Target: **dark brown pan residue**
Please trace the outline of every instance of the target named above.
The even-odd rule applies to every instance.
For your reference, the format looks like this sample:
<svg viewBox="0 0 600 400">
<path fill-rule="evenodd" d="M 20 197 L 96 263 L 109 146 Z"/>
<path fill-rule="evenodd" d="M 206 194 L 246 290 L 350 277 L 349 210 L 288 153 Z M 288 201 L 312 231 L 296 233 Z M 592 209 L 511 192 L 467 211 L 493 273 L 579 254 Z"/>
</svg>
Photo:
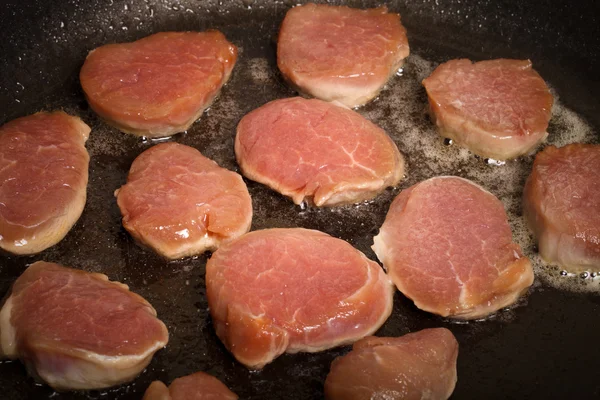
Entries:
<svg viewBox="0 0 600 400">
<path fill-rule="evenodd" d="M 107 274 L 111 279 L 123 282 L 151 302 L 169 329 L 171 338 L 166 350 L 159 351 L 146 371 L 132 383 L 104 392 L 54 393 L 49 387 L 35 384 L 19 362 L 0 362 L 2 399 L 140 399 L 149 383 L 157 378 L 165 382 L 200 370 L 217 376 L 243 399 L 320 399 L 330 362 L 350 349 L 346 347 L 314 354 L 283 355 L 260 372 L 249 372 L 224 349 L 212 329 L 205 295 L 204 272 L 207 255 L 170 263 L 136 245 L 123 228 L 113 192 L 125 182 L 130 163 L 151 144 L 107 126 L 88 108 L 78 84 L 77 73 L 88 51 L 104 43 L 130 41 L 158 31 L 220 29 L 241 51 L 231 80 L 214 104 L 188 132 L 174 137 L 175 141 L 195 147 L 227 169 L 239 171 L 232 149 L 236 124 L 245 113 L 273 99 L 295 95 L 284 83 L 276 68 L 274 39 L 285 12 L 295 1 L 161 1 L 73 1 L 53 3 L 12 4 L 15 15 L 2 15 L 4 41 L 0 46 L 0 123 L 34 111 L 60 109 L 83 118 L 93 129 L 87 145 L 91 158 L 87 205 L 80 220 L 62 243 L 38 255 L 29 257 L 0 256 L 0 297 L 30 262 L 44 260 Z M 369 203 L 331 209 L 304 209 L 258 183 L 247 182 L 254 204 L 253 229 L 296 226 L 317 229 L 346 240 L 375 260 L 370 247 L 392 199 L 401 189 L 436 175 L 458 175 L 475 181 L 497 195 L 505 205 L 518 243 L 534 261 L 537 279 L 528 296 L 515 306 L 484 321 L 456 324 L 420 311 L 397 292 L 393 314 L 378 333 L 382 336 L 397 336 L 428 327 L 444 326 L 452 330 L 459 342 L 458 383 L 453 398 L 592 398 L 599 395 L 600 351 L 596 345 L 600 316 L 600 278 L 561 275 L 558 268 L 545 266 L 536 255 L 534 244 L 521 216 L 521 189 L 533 161 L 531 155 L 497 166 L 452 145 L 445 146 L 426 115 L 426 94 L 420 83 L 439 62 L 458 57 L 477 59 L 500 57 L 531 58 L 536 68 L 553 88 L 557 99 L 550 125 L 548 143 L 560 146 L 573 142 L 599 143 L 600 119 L 591 112 L 600 109 L 600 101 L 592 96 L 595 83 L 582 64 L 581 75 L 566 75 L 565 62 L 554 49 L 566 45 L 563 28 L 550 25 L 561 38 L 540 36 L 540 23 L 525 26 L 529 5 L 512 6 L 513 15 L 491 2 L 458 1 L 425 1 L 389 5 L 392 11 L 401 11 L 412 51 L 401 76 L 394 78 L 377 99 L 358 111 L 390 133 L 407 160 L 407 178 L 396 188 L 388 190 Z M 357 7 L 376 6 L 378 2 L 349 2 Z M 581 55 L 592 65 L 598 54 Z M 24 14 L 29 14 L 30 25 L 22 24 Z M 523 34 L 531 41 L 524 48 Z M 572 50 L 583 49 L 578 41 Z"/>
</svg>

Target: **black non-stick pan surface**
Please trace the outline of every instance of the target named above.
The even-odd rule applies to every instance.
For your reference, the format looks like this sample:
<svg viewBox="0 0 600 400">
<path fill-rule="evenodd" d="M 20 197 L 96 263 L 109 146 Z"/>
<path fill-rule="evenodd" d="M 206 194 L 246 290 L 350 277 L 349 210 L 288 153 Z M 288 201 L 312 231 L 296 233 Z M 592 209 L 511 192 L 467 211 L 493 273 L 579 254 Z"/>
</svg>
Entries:
<svg viewBox="0 0 600 400">
<path fill-rule="evenodd" d="M 247 180 L 254 207 L 253 229 L 296 226 L 318 229 L 348 241 L 375 260 L 370 246 L 396 193 L 408 186 L 435 175 L 459 175 L 473 180 L 490 190 L 504 201 L 516 239 L 535 264 L 536 283 L 519 303 L 482 321 L 455 323 L 421 311 L 397 292 L 392 315 L 377 335 L 396 336 L 425 328 L 443 326 L 452 330 L 460 344 L 457 385 L 452 399 L 600 399 L 600 281 L 595 273 L 563 276 L 558 268 L 541 263 L 520 212 L 521 189 L 534 157 L 529 156 L 498 165 L 441 141 L 425 112 L 426 96 L 420 82 L 438 63 L 462 56 L 476 60 L 502 57 L 529 58 L 551 86 L 557 100 L 550 125 L 548 143 L 562 145 L 576 141 L 598 143 L 600 127 L 600 85 L 597 78 L 600 59 L 598 8 L 595 0 L 581 2 L 538 0 L 526 1 L 422 0 L 387 3 L 391 10 L 401 13 L 412 51 L 402 75 L 394 78 L 377 100 L 357 111 L 386 129 L 408 160 L 407 178 L 399 185 L 365 204 L 322 210 L 301 207 L 260 185 Z M 87 106 L 77 77 L 87 52 L 101 44 L 131 41 L 159 31 L 220 29 L 241 50 L 231 80 L 214 104 L 187 133 L 174 136 L 175 141 L 193 146 L 228 169 L 239 171 L 232 151 L 236 124 L 245 113 L 273 99 L 296 95 L 283 81 L 276 68 L 274 45 L 280 21 L 295 1 L 101 0 L 9 0 L 0 10 L 0 123 L 41 110 L 62 109 L 85 120 L 93 129 L 87 146 L 91 156 L 87 205 L 80 220 L 62 242 L 40 254 L 27 257 L 0 255 L 0 298 L 28 264 L 40 259 L 107 274 L 111 279 L 121 281 L 150 301 L 171 332 L 168 346 L 157 353 L 148 368 L 134 382 L 106 391 L 58 393 L 28 377 L 20 361 L 0 361 L 0 399 L 140 399 L 150 382 L 157 379 L 167 382 L 198 370 L 217 376 L 243 399 L 322 399 L 324 381 L 332 359 L 349 351 L 349 346 L 313 354 L 283 355 L 259 372 L 250 372 L 234 360 L 214 334 L 205 294 L 205 264 L 209 254 L 170 263 L 136 245 L 121 225 L 120 215 L 112 192 L 125 182 L 129 166 L 137 155 L 154 144 L 109 128 Z M 374 1 L 350 1 L 351 6 L 362 7 L 381 5 Z"/>
</svg>

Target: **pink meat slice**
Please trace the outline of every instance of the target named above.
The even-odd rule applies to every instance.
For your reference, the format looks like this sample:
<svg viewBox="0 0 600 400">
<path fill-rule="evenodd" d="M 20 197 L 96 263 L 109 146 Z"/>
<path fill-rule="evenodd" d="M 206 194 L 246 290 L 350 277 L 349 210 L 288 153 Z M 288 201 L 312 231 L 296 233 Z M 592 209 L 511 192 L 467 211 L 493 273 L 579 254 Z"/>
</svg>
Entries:
<svg viewBox="0 0 600 400">
<path fill-rule="evenodd" d="M 196 372 L 196 373 L 183 377 L 175 379 L 168 388 L 165 384 L 159 381 L 155 381 L 148 387 L 142 400 L 237 400 L 238 396 L 230 390 L 220 381 L 216 378 L 203 372 Z"/>
<path fill-rule="evenodd" d="M 600 268 L 600 145 L 582 144 L 571 144 L 561 148 L 549 146 L 536 155 L 532 171 L 525 185 L 523 199 L 524 214 L 537 239 L 539 251 L 544 260 L 576 272 Z"/>
<path fill-rule="evenodd" d="M 156 312 L 150 304 L 140 296 L 129 291 L 127 285 L 109 281 L 105 275 L 77 270 L 41 261 L 33 264 L 16 280 L 9 295 L 0 310 L 0 358 L 21 359 L 33 375 L 40 378 L 54 388 L 59 390 L 104 388 L 132 380 L 149 364 L 155 352 L 168 343 L 168 333 L 164 324 L 156 318 Z"/>
<path fill-rule="evenodd" d="M 107 122 L 125 132 L 148 137 L 162 137 L 185 131 L 202 113 L 209 105 L 229 78 L 237 58 L 237 48 L 227 40 L 220 31 L 211 30 L 204 32 L 161 32 L 130 43 L 104 45 L 90 52 L 80 72 L 80 79 L 83 90 L 92 109 Z"/>
<path fill-rule="evenodd" d="M 501 59 L 484 61 L 473 63 L 466 59 L 450 60 L 441 65 L 427 78 L 423 82 L 428 95 L 431 112 L 441 136 L 449 138 L 478 155 L 499 160 L 511 159 L 530 152 L 548 136 L 546 131 L 551 114 L 553 98 L 545 82 L 533 68 L 530 60 Z"/>
<path fill-rule="evenodd" d="M 451 332 L 444 328 L 433 328 L 407 334 L 401 337 L 367 337 L 355 343 L 351 352 L 344 356 L 335 359 L 325 382 L 325 396 L 327 400 L 365 400 L 378 399 L 415 400 L 430 399 L 441 400 L 448 399 L 453 392 L 457 379 L 456 365 L 458 353 L 458 343 Z"/>
<path fill-rule="evenodd" d="M 318 231 L 298 228 L 254 231 L 224 245 L 215 252 L 206 265 L 207 298 L 217 335 L 238 361 L 252 369 L 259 369 L 283 353 L 314 352 L 353 342 L 376 331 L 390 315 L 392 309 L 393 285 L 380 267 L 346 242 Z"/>
<path fill-rule="evenodd" d="M 172 142 L 156 145 L 143 152 L 132 164 L 126 184 L 116 191 L 117 202 L 123 217 L 123 225 L 140 244 L 146 245 L 167 258 L 174 259 L 185 257 L 216 249 L 221 242 L 240 236 L 249 230 L 252 218 L 252 202 L 246 186 L 239 174 L 220 167 L 213 161 L 205 157 L 197 150 L 191 147 Z"/>
<path fill-rule="evenodd" d="M 295 97 L 270 102 L 244 116 L 238 125 L 235 143 L 235 152 L 244 176 L 264 184 L 292 199 L 297 205 L 306 200 L 318 206 L 330 206 L 357 202 L 373 198 L 387 187 L 396 185 L 404 174 L 404 160 L 396 145 L 383 130 L 353 111 L 320 100 Z"/>
<path fill-rule="evenodd" d="M 54 245 L 63 239 L 79 218 L 85 205 L 89 158 L 85 145 L 91 129 L 78 118 L 60 111 L 50 113 L 42 112 L 14 120 L 0 127 L 0 248 L 15 254 L 34 254 Z"/>
<path fill-rule="evenodd" d="M 349 107 L 360 106 L 375 98 L 386 82 L 403 65 L 403 61 L 410 53 L 405 29 L 401 23 L 399 14 L 388 13 L 386 6 L 373 9 L 363 10 L 340 6 L 307 4 L 293 8 L 287 12 L 280 29 L 277 47 L 277 56 L 278 66 L 284 77 L 301 91 L 315 97 L 329 101 L 337 101 Z"/>
<path fill-rule="evenodd" d="M 520 246 L 514 242 L 503 205 L 495 196 L 468 180 L 456 177 L 435 177 L 414 185 L 400 193 L 393 202 L 378 235 L 374 239 L 373 249 L 399 290 L 414 302 L 417 307 L 425 311 L 457 319 L 475 319 L 484 317 L 515 302 L 533 282 L 533 271 L 529 259 L 523 255 Z"/>
</svg>

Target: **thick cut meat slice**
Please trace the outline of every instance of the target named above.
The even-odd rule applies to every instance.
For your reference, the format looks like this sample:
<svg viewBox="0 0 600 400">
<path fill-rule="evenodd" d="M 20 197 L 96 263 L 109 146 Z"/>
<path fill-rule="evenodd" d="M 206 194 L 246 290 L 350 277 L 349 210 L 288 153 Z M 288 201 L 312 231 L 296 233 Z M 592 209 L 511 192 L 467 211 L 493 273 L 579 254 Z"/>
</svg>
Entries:
<svg viewBox="0 0 600 400">
<path fill-rule="evenodd" d="M 373 249 L 400 291 L 409 298 L 422 310 L 457 319 L 475 319 L 483 317 L 515 302 L 518 298 L 533 282 L 533 271 L 529 259 L 522 255 L 520 246 L 513 242 L 512 235 L 502 203 L 493 195 L 474 183 L 458 177 L 435 177 L 419 183 L 400 193 L 393 202 L 378 235 L 374 239 Z"/>
<path fill-rule="evenodd" d="M 405 29 L 400 22 L 400 15 L 388 13 L 386 6 L 373 9 L 362 10 L 341 6 L 307 4 L 288 10 L 280 29 L 277 48 L 278 66 L 284 77 L 302 92 L 327 101 L 337 101 L 349 107 L 360 106 L 375 98 L 386 82 L 403 65 L 403 61 L 410 53 Z"/>
<path fill-rule="evenodd" d="M 524 214 L 538 241 L 539 252 L 546 261 L 577 272 L 600 267 L 600 145 L 572 144 L 561 148 L 550 146 L 546 148 L 536 156 L 531 174 L 528 179 L 524 189 L 523 206 Z"/>
<path fill-rule="evenodd" d="M 545 139 L 553 101 L 553 97 L 544 81 L 532 67 L 530 60 L 513 60 L 503 59 L 484 61 L 474 63 L 465 59 L 449 61 L 439 66 L 423 83 L 428 94 L 431 111 L 439 131 L 442 136 L 453 140 L 480 156 L 501 160 L 513 158 L 530 152 Z"/>
<path fill-rule="evenodd" d="M 237 49 L 218 31 L 200 32 L 161 32 L 130 43 L 104 45 L 90 52 L 80 72 L 80 81 L 91 108 L 110 124 L 125 132 L 148 137 L 164 137 L 186 130 L 209 105 L 229 78 L 237 58 Z"/>
<path fill-rule="evenodd" d="M 81 215 L 86 201 L 86 188 L 88 180 L 89 155 L 84 147 L 91 129 L 82 121 L 61 111 L 50 113 L 42 112 L 8 122 L 0 128 L 0 248 L 15 254 L 35 254 L 61 241 Z"/>
<path fill-rule="evenodd" d="M 197 150 L 191 147 L 171 142 L 157 145 L 143 152 L 133 163 L 130 170 L 127 183 L 115 192 L 120 210 L 123 216 L 123 225 L 139 243 L 150 247 L 160 254 L 171 259 L 175 259 L 202 253 L 206 250 L 215 250 L 221 242 L 242 235 L 249 230 L 252 218 L 252 202 L 246 186 L 239 174 L 220 167 L 213 161 L 205 157 Z"/>
<path fill-rule="evenodd" d="M 407 334 L 401 337 L 367 337 L 355 343 L 352 350 L 349 354 L 335 359 L 325 382 L 325 395 L 327 400 L 369 400 L 373 399 L 418 400 L 426 399 L 439 400 L 448 399 L 453 392 L 457 379 L 456 365 L 458 353 L 458 343 L 451 332 L 444 328 L 434 328 Z"/>
<path fill-rule="evenodd" d="M 42 379 L 55 389 L 99 389 L 130 381 L 147 366 L 155 352 L 167 344 L 169 334 L 164 324 L 156 318 L 156 312 L 148 302 L 141 297 L 129 291 L 127 285 L 109 281 L 105 275 L 77 270 L 46 262 L 35 262 L 16 281 L 9 296 L 0 310 L 0 358 L 21 359 L 26 365 L 31 374 Z"/>
<path fill-rule="evenodd" d="M 203 372 L 198 372 L 187 376 L 175 379 L 168 388 L 161 381 L 156 381 L 151 384 L 146 391 L 143 400 L 237 400 L 238 396 L 230 390 L 220 381 L 216 378 Z"/>
<path fill-rule="evenodd" d="M 315 99 L 309 100 L 298 97 L 273 101 L 245 115 L 238 125 L 235 143 L 235 153 L 244 175 L 290 197 L 297 205 L 308 199 L 317 206 L 332 206 L 340 204 L 353 203 L 372 198 L 387 187 L 398 183 L 404 173 L 404 160 L 395 144 L 383 130 L 353 111 Z"/>
<path fill-rule="evenodd" d="M 239 361 L 250 368 L 261 368 L 284 352 L 293 353 L 302 351 L 315 352 L 352 342 L 376 331 L 390 315 L 392 307 L 393 285 L 381 268 L 347 243 L 319 231 L 294 228 L 290 229 L 271 229 L 252 232 L 224 245 L 213 254 L 206 267 L 207 298 L 217 335 Z"/>
</svg>

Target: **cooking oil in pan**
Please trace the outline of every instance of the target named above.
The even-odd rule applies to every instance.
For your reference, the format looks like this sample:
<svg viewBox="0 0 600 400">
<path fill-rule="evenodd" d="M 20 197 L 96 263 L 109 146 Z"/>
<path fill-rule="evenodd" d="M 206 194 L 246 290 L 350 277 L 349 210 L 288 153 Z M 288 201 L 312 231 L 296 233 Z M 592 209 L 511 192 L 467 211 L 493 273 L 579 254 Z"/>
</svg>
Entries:
<svg viewBox="0 0 600 400">
<path fill-rule="evenodd" d="M 537 278 L 546 284 L 563 289 L 600 291 L 600 277 L 597 273 L 593 278 L 591 270 L 585 277 L 578 274 L 561 275 L 558 269 L 543 262 L 535 249 L 535 242 L 521 214 L 522 189 L 533 163 L 534 155 L 524 156 L 514 160 L 501 161 L 476 157 L 467 150 L 456 145 L 450 140 L 444 140 L 438 134 L 434 125 L 428 117 L 426 93 L 420 82 L 432 72 L 435 67 L 433 63 L 413 53 L 407 60 L 402 77 L 396 78 L 380 96 L 376 106 L 369 105 L 358 111 L 384 128 L 397 144 L 407 159 L 409 178 L 401 183 L 401 187 L 405 188 L 430 177 L 442 175 L 457 175 L 474 181 L 495 194 L 504 204 L 516 242 L 521 245 L 525 254 L 531 259 Z M 555 99 L 549 129 L 549 135 L 544 145 L 553 145 L 560 147 L 570 143 L 591 143 L 598 140 L 598 135 L 581 117 L 561 103 L 557 95 L 553 92 Z"/>
<path fill-rule="evenodd" d="M 48 104 L 48 109 L 64 108 L 70 114 L 81 116 L 93 129 L 87 146 L 91 156 L 87 204 L 81 219 L 64 241 L 44 254 L 45 258 L 109 275 L 111 279 L 123 281 L 152 303 L 173 334 L 167 349 L 158 353 L 147 370 L 134 382 L 109 391 L 80 393 L 69 398 L 139 398 L 152 379 L 159 378 L 167 381 L 197 370 L 209 370 L 235 387 L 252 387 L 254 393 L 276 393 L 274 376 L 284 379 L 305 374 L 321 394 L 319 379 L 323 378 L 331 361 L 343 349 L 307 355 L 283 356 L 280 364 L 266 373 L 258 371 L 250 373 L 235 363 L 217 339 L 208 315 L 204 284 L 205 255 L 179 263 L 168 263 L 152 253 L 138 248 L 121 226 L 121 216 L 112 193 L 124 183 L 132 160 L 149 146 L 133 135 L 124 134 L 100 121 L 91 110 L 82 106 L 83 96 L 75 91 L 68 97 Z M 298 2 L 291 0 L 273 2 L 280 15 L 253 23 L 237 14 L 227 18 L 230 9 L 239 8 L 241 0 L 230 2 L 216 0 L 163 2 L 151 0 L 143 2 L 129 2 L 128 10 L 121 5 L 119 14 L 106 2 L 72 2 L 73 16 L 57 12 L 42 21 L 41 31 L 47 33 L 47 41 L 29 45 L 25 36 L 17 36 L 21 50 L 12 70 L 3 65 L 10 77 L 21 69 L 36 80 L 14 79 L 24 85 L 12 87 L 15 111 L 5 117 L 37 111 L 25 108 L 40 84 L 61 82 L 80 66 L 89 50 L 106 43 L 130 41 L 159 30 L 220 29 L 242 50 L 231 79 L 208 113 L 192 126 L 187 135 L 173 138 L 178 142 L 193 146 L 225 168 L 239 170 L 233 151 L 236 124 L 243 115 L 270 100 L 295 95 L 284 83 L 277 69 L 273 49 L 269 44 L 286 9 Z M 521 214 L 521 192 L 533 160 L 532 156 L 511 160 L 500 166 L 490 165 L 463 148 L 441 139 L 427 115 L 427 97 L 420 82 L 432 72 L 435 64 L 413 52 L 403 68 L 402 76 L 395 76 L 376 100 L 357 111 L 387 130 L 407 159 L 407 176 L 397 188 L 387 189 L 368 204 L 327 209 L 301 209 L 289 200 L 256 183 L 247 181 L 253 199 L 255 215 L 253 229 L 281 226 L 301 226 L 322 230 L 349 241 L 372 259 L 376 259 L 370 247 L 391 202 L 400 190 L 435 175 L 456 175 L 471 179 L 491 191 L 504 202 L 516 240 L 533 262 L 537 278 L 533 290 L 547 284 L 569 290 L 600 290 L 598 271 L 589 271 L 589 275 L 571 274 L 543 263 L 535 250 L 535 244 Z M 557 101 L 554 107 L 547 143 L 560 146 L 573 142 L 598 142 L 597 135 L 583 119 Z M 45 52 L 45 45 L 57 55 L 68 54 L 74 60 L 63 75 L 53 75 L 39 56 Z M 396 307 L 386 334 L 396 335 L 415 325 L 413 318 Z M 515 316 L 513 307 L 494 314 L 495 320 L 508 321 Z M 470 323 L 469 330 L 475 336 L 496 325 Z M 308 389 L 299 387 L 294 398 L 308 398 Z M 261 6 L 258 1 L 251 12 L 243 11 L 245 16 L 258 13 Z M 420 321 L 428 317 L 416 310 L 413 315 Z M 528 301 L 526 296 L 517 303 L 516 310 Z M 416 7 L 431 8 L 432 3 L 428 2 Z M 30 385 L 22 381 L 23 394 Z M 400 294 L 396 294 L 396 301 L 404 301 Z M 44 397 L 64 397 L 47 393 Z M 462 6 L 460 16 L 468 14 Z"/>
</svg>

